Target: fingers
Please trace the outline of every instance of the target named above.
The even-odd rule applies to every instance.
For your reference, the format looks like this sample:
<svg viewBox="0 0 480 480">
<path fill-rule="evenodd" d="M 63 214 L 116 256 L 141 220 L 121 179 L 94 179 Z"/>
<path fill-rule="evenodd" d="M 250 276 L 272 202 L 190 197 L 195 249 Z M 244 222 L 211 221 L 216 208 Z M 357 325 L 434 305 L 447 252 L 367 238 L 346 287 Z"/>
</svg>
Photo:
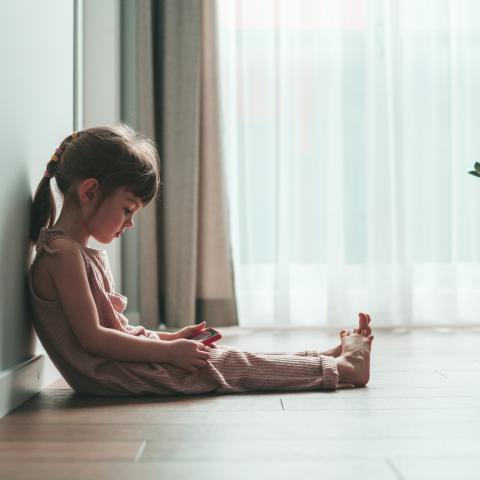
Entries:
<svg viewBox="0 0 480 480">
<path fill-rule="evenodd" d="M 202 360 L 198 359 L 194 361 L 192 365 L 195 367 L 202 368 L 206 367 L 207 363 L 207 360 Z"/>
<path fill-rule="evenodd" d="M 210 358 L 210 354 L 207 352 L 199 351 L 201 352 L 197 352 L 196 358 L 203 360 L 208 360 Z"/>
<path fill-rule="evenodd" d="M 206 323 L 204 320 L 202 323 L 185 327 L 181 330 L 184 332 L 184 337 L 187 338 L 191 338 L 196 336 L 202 332 L 205 328 Z"/>
<path fill-rule="evenodd" d="M 201 347 L 198 347 L 195 357 L 196 357 L 195 361 L 200 361 L 204 363 L 202 365 L 210 358 L 209 347 L 206 346 L 200 343 Z"/>
<path fill-rule="evenodd" d="M 204 368 L 206 367 L 208 363 L 208 354 L 206 354 L 207 358 L 198 358 L 192 361 L 192 363 L 190 366 L 186 368 L 189 372 L 194 373 L 198 372 L 199 369 Z"/>
</svg>

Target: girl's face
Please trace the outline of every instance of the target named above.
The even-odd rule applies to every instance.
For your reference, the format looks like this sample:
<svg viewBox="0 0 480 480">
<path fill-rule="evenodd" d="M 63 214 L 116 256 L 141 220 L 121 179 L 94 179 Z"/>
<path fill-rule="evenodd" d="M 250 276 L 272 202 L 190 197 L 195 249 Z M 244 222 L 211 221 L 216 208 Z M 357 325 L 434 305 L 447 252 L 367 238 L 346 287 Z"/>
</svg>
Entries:
<svg viewBox="0 0 480 480">
<path fill-rule="evenodd" d="M 134 214 L 143 206 L 141 200 L 132 193 L 125 187 L 121 187 L 110 194 L 101 204 L 91 218 L 87 223 L 90 234 L 98 241 L 105 244 L 110 243 L 113 239 L 121 236 L 127 228 L 131 228 L 134 224 L 133 219 Z"/>
</svg>

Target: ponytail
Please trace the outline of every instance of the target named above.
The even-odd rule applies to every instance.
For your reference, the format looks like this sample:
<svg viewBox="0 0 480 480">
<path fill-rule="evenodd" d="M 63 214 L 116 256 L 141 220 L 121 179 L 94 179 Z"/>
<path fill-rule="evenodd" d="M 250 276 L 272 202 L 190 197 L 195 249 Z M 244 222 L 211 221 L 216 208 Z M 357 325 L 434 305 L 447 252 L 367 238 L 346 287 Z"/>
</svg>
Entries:
<svg viewBox="0 0 480 480">
<path fill-rule="evenodd" d="M 32 243 L 36 243 L 40 232 L 41 228 L 45 226 L 52 227 L 54 223 L 56 214 L 56 210 L 54 198 L 50 186 L 50 176 L 45 175 L 40 182 L 37 188 L 31 208 L 31 213 L 29 239 Z"/>
<path fill-rule="evenodd" d="M 48 228 L 52 228 L 55 221 L 56 213 L 55 201 L 53 195 L 50 184 L 50 180 L 57 172 L 63 154 L 66 148 L 71 142 L 79 137 L 79 132 L 73 132 L 70 136 L 66 137 L 55 151 L 47 165 L 44 175 L 37 188 L 33 201 L 31 209 L 31 214 L 29 238 L 32 243 L 36 243 L 38 239 L 39 234 L 42 227 L 48 226 Z"/>
</svg>

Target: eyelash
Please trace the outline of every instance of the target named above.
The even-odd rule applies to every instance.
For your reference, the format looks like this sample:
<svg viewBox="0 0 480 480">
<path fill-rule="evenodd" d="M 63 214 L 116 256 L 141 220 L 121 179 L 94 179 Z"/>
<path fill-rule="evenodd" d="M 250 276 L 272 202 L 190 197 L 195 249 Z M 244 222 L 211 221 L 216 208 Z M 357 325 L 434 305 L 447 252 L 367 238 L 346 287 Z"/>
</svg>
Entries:
<svg viewBox="0 0 480 480">
<path fill-rule="evenodd" d="M 124 212 L 128 215 L 132 214 L 132 211 L 130 209 L 126 208 L 125 207 Z"/>
</svg>

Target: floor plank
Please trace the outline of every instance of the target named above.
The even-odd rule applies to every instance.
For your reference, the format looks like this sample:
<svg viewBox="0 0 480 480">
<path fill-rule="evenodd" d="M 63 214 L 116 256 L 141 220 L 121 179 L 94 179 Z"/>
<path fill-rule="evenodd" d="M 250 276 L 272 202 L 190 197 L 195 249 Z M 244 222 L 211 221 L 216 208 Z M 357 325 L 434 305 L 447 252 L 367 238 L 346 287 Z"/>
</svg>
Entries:
<svg viewBox="0 0 480 480">
<path fill-rule="evenodd" d="M 389 480 L 477 478 L 480 467 L 480 329 L 459 330 L 375 331 L 371 381 L 367 387 L 333 392 L 267 392 L 232 395 L 212 395 L 126 398 L 86 397 L 75 394 L 63 380 L 59 380 L 0 420 L 0 479 L 129 479 L 137 477 L 142 479 L 239 478 L 291 479 L 299 476 Z M 337 334 L 308 328 L 296 329 L 226 329 L 223 342 L 252 351 L 295 351 L 327 348 L 338 343 Z"/>
<path fill-rule="evenodd" d="M 395 474 L 386 461 L 370 460 L 354 460 L 347 462 L 323 459 L 315 462 L 280 461 L 276 462 L 253 462 L 249 460 L 230 462 L 207 461 L 185 462 L 170 461 L 162 462 L 115 463 L 111 462 L 65 462 L 61 463 L 55 462 L 43 463 L 35 462 L 19 465 L 15 463 L 5 462 L 1 464 L 1 476 L 10 480 L 59 480 L 102 479 L 131 480 L 137 478 L 144 480 L 158 480 L 162 478 L 170 480 L 190 480 L 194 478 L 203 478 L 211 480 L 243 480 L 247 478 L 267 480 L 289 480 L 302 477 L 309 478 L 313 475 L 319 475 L 315 478 L 332 478 L 336 480 L 352 480 L 352 470 L 358 479 L 381 480 L 397 480 Z"/>
<path fill-rule="evenodd" d="M 134 461 L 141 455 L 145 447 L 146 441 L 127 442 L 123 441 L 116 442 L 108 441 L 99 442 L 90 439 L 82 442 L 70 441 L 54 442 L 56 441 L 25 441 L 21 442 L 5 441 L 0 441 L 0 460 L 13 460 L 20 461 L 43 460 L 62 460 L 113 461 L 117 460 Z"/>
<path fill-rule="evenodd" d="M 454 459 L 473 458 L 480 456 L 480 438 L 466 437 L 464 438 L 413 438 L 406 442 L 402 439 L 396 438 L 384 439 L 386 438 L 366 439 L 363 443 L 363 448 L 359 450 L 359 443 L 357 438 L 319 438 L 312 442 L 307 442 L 300 440 L 252 440 L 248 442 L 240 441 L 173 441 L 169 442 L 157 441 L 150 441 L 140 457 L 140 461 L 154 460 L 199 461 L 203 460 L 214 461 L 235 461 L 239 456 L 254 461 L 276 462 L 279 458 L 313 462 L 323 459 L 336 459 L 342 462 L 347 451 L 349 460 L 382 460 L 391 456 L 398 458 L 423 459 L 434 459 L 440 456 Z"/>
</svg>

